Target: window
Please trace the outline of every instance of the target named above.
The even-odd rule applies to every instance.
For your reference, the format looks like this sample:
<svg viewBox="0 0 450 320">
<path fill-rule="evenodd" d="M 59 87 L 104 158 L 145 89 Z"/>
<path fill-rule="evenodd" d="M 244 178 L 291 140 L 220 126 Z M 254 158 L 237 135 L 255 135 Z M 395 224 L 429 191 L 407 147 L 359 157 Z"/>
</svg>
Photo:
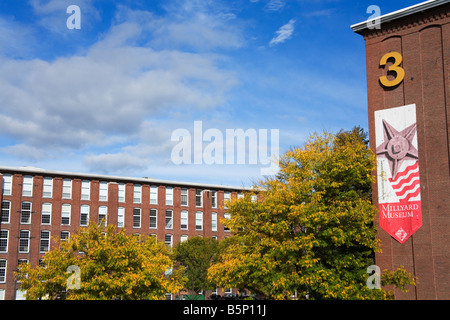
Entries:
<svg viewBox="0 0 450 320">
<path fill-rule="evenodd" d="M 134 185 L 133 202 L 134 203 L 141 203 L 142 186 L 140 185 Z"/>
<path fill-rule="evenodd" d="M 180 242 L 184 242 L 184 241 L 188 240 L 188 235 L 181 235 L 180 238 Z"/>
<path fill-rule="evenodd" d="M 211 230 L 213 231 L 217 231 L 217 214 L 216 212 L 212 212 L 211 215 Z"/>
<path fill-rule="evenodd" d="M 107 224 L 107 207 L 105 206 L 100 206 L 98 210 L 98 224 L 104 226 L 108 225 Z M 103 219 L 103 224 L 102 222 Z"/>
<path fill-rule="evenodd" d="M 11 204 L 10 201 L 2 201 L 1 206 L 1 212 L 0 219 L 0 223 L 9 223 L 10 215 Z"/>
<path fill-rule="evenodd" d="M 149 228 L 154 229 L 158 228 L 157 227 L 157 210 L 155 209 L 150 209 L 150 223 Z"/>
<path fill-rule="evenodd" d="M 203 230 L 203 213 L 201 212 L 196 212 L 195 221 L 196 226 L 196 230 Z"/>
<path fill-rule="evenodd" d="M 166 210 L 165 213 L 165 229 L 173 229 L 173 211 L 171 210 Z"/>
<path fill-rule="evenodd" d="M 226 219 L 230 219 L 230 214 L 228 213 L 224 213 L 224 218 Z M 230 231 L 230 229 L 226 226 L 224 224 L 224 231 Z"/>
<path fill-rule="evenodd" d="M 125 208 L 123 207 L 118 207 L 117 227 L 119 228 L 123 228 L 125 224 Z"/>
<path fill-rule="evenodd" d="M 19 237 L 19 253 L 28 253 L 29 251 L 30 232 L 31 231 L 25 230 L 20 230 Z"/>
<path fill-rule="evenodd" d="M 150 204 L 157 204 L 158 202 L 158 187 L 156 186 L 150 186 Z"/>
<path fill-rule="evenodd" d="M 50 203 L 43 203 L 42 206 L 41 220 L 41 224 L 46 225 L 52 224 L 51 223 L 51 218 L 52 204 Z"/>
<path fill-rule="evenodd" d="M 166 187 L 166 205 L 173 205 L 173 188 L 171 187 Z"/>
<path fill-rule="evenodd" d="M 141 209 L 139 208 L 133 208 L 133 228 L 140 228 L 141 226 Z"/>
<path fill-rule="evenodd" d="M 87 226 L 89 222 L 89 218 L 90 206 L 88 205 L 81 205 L 80 212 L 80 226 Z"/>
<path fill-rule="evenodd" d="M 43 253 L 49 251 L 50 243 L 50 231 L 43 230 L 40 234 L 40 253 Z"/>
<path fill-rule="evenodd" d="M 7 260 L 2 259 L 1 261 L 0 259 L 0 283 L 5 283 L 6 281 L 6 274 Z"/>
<path fill-rule="evenodd" d="M 45 177 L 43 181 L 43 197 L 46 198 L 52 198 L 53 184 L 53 178 L 49 177 Z"/>
<path fill-rule="evenodd" d="M 165 239 L 164 241 L 166 246 L 171 247 L 172 247 L 172 243 L 173 237 L 171 234 L 165 234 Z"/>
<path fill-rule="evenodd" d="M 186 188 L 182 188 L 181 191 L 181 205 L 184 206 L 188 206 L 188 189 Z"/>
<path fill-rule="evenodd" d="M 103 181 L 99 183 L 99 201 L 107 201 L 108 199 L 108 183 Z"/>
<path fill-rule="evenodd" d="M 231 192 L 224 192 L 224 207 L 225 209 L 229 207 L 227 207 L 227 202 L 231 200 Z"/>
<path fill-rule="evenodd" d="M 215 191 L 211 191 L 211 202 L 212 208 L 217 208 L 217 192 Z"/>
<path fill-rule="evenodd" d="M 237 199 L 238 198 L 239 199 L 243 199 L 244 198 L 244 194 L 241 192 L 239 192 L 238 195 Z"/>
<path fill-rule="evenodd" d="M 62 198 L 65 199 L 71 199 L 72 193 L 72 180 L 70 179 L 63 179 L 63 189 Z"/>
<path fill-rule="evenodd" d="M 31 222 L 31 202 L 22 202 L 21 213 L 20 223 L 23 224 L 30 224 Z"/>
<path fill-rule="evenodd" d="M 0 253 L 6 253 L 8 250 L 8 241 L 9 231 L 7 230 L 0 230 Z"/>
<path fill-rule="evenodd" d="M 203 203 L 203 191 L 200 189 L 196 189 L 196 206 L 198 207 L 202 207 Z"/>
<path fill-rule="evenodd" d="M 89 200 L 90 198 L 90 181 L 86 180 L 84 180 L 82 181 L 81 192 L 81 200 Z"/>
<path fill-rule="evenodd" d="M 23 177 L 22 192 L 22 196 L 28 196 L 28 197 L 32 196 L 33 182 L 33 177 L 31 176 L 25 176 Z"/>
<path fill-rule="evenodd" d="M 4 174 L 3 177 L 3 195 L 11 195 L 12 189 L 12 175 L 8 174 Z"/>
<path fill-rule="evenodd" d="M 183 230 L 187 230 L 188 228 L 188 211 L 184 210 L 182 212 L 181 210 L 180 227 Z"/>
<path fill-rule="evenodd" d="M 68 231 L 61 231 L 60 234 L 60 240 L 63 241 L 68 241 L 70 238 L 70 232 Z"/>
<path fill-rule="evenodd" d="M 123 183 L 119 183 L 118 188 L 118 201 L 121 202 L 125 202 L 125 184 Z"/>
<path fill-rule="evenodd" d="M 257 201 L 257 195 L 251 195 L 251 202 L 256 203 Z"/>
<path fill-rule="evenodd" d="M 61 225 L 70 225 L 71 211 L 71 205 L 69 204 L 62 204 L 61 217 Z"/>
</svg>

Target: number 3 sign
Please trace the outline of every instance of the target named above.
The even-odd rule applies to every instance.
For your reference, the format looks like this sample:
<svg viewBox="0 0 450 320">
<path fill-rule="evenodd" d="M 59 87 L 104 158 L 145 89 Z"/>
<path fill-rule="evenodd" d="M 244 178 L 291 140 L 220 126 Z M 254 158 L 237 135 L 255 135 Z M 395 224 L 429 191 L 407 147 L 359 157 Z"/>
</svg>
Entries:
<svg viewBox="0 0 450 320">
<path fill-rule="evenodd" d="M 392 87 L 396 86 L 402 82 L 405 76 L 405 72 L 403 68 L 399 67 L 402 62 L 402 58 L 403 59 L 401 54 L 393 51 L 386 54 L 381 58 L 380 62 L 380 66 L 385 66 L 387 63 L 388 59 L 392 58 L 394 59 L 394 63 L 390 66 L 388 67 L 388 71 L 392 71 L 396 73 L 396 77 L 392 80 L 388 80 L 386 76 L 382 76 L 378 79 L 382 85 L 386 87 Z"/>
</svg>

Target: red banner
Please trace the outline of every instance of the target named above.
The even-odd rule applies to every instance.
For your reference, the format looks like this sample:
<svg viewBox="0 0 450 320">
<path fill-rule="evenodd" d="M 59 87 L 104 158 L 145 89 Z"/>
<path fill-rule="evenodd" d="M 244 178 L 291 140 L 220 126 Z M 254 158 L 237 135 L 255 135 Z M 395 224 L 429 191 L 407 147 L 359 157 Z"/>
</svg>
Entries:
<svg viewBox="0 0 450 320">
<path fill-rule="evenodd" d="M 375 122 L 376 140 L 378 196 L 380 227 L 401 243 L 407 241 L 410 236 L 422 226 L 419 165 L 418 156 L 417 134 L 415 104 L 401 107 L 375 111 Z"/>
</svg>

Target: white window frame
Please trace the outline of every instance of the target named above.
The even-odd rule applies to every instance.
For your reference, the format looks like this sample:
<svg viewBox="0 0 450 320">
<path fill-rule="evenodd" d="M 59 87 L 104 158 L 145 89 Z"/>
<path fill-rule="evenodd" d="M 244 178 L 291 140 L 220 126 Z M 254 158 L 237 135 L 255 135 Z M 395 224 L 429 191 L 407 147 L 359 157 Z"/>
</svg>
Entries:
<svg viewBox="0 0 450 320">
<path fill-rule="evenodd" d="M 0 218 L 1 216 L 0 223 L 5 224 L 9 224 L 10 220 L 11 206 L 11 201 L 7 200 L 3 200 L 2 202 L 1 200 L 1 211 Z M 8 204 L 8 208 L 6 208 L 6 204 Z M 6 215 L 7 219 L 4 218 Z M 5 204 L 5 208 L 4 206 Z"/>
<path fill-rule="evenodd" d="M 201 189 L 196 189 L 196 207 L 203 207 L 203 190 Z M 198 204 L 198 197 L 201 197 L 199 198 L 200 200 L 200 204 Z"/>
<path fill-rule="evenodd" d="M 133 228 L 141 228 L 141 219 L 142 221 L 141 217 L 142 219 L 141 210 L 142 212 L 141 208 L 133 208 Z M 139 226 L 135 226 L 135 217 L 136 217 L 138 216 L 134 214 L 137 212 L 139 212 L 139 216 L 138 214 L 139 220 Z"/>
<path fill-rule="evenodd" d="M 125 202 L 125 191 L 126 187 L 125 183 L 119 183 L 118 186 L 118 202 L 122 202 L 121 203 Z"/>
<path fill-rule="evenodd" d="M 30 231 L 28 230 L 20 230 L 19 233 L 19 248 L 18 246 L 19 253 L 29 253 L 30 243 Z M 25 245 L 22 244 L 22 241 L 26 241 L 26 246 L 26 250 L 21 250 L 21 248 L 25 247 Z M 22 237 L 23 233 L 24 234 L 27 233 L 27 235 L 26 237 Z"/>
<path fill-rule="evenodd" d="M 150 209 L 149 214 L 149 229 L 157 229 L 158 223 L 158 213 L 157 209 Z M 152 226 L 152 220 L 154 220 L 154 226 Z M 154 215 L 151 214 L 154 213 Z"/>
<path fill-rule="evenodd" d="M 197 211 L 195 215 L 195 230 L 198 231 L 202 231 L 203 229 L 203 212 L 199 211 Z"/>
<path fill-rule="evenodd" d="M 42 253 L 48 252 L 50 249 L 50 235 L 51 235 L 50 231 L 46 230 L 41 230 L 40 233 L 39 252 Z M 43 238 L 43 233 L 46 234 L 47 234 L 48 238 L 47 237 Z M 43 249 L 44 246 L 44 251 Z M 45 249 L 46 247 L 46 251 Z"/>
<path fill-rule="evenodd" d="M 106 226 L 107 224 L 107 219 L 108 207 L 106 206 L 99 206 L 98 209 L 98 224 L 100 225 L 101 220 L 104 218 L 105 222 L 104 222 L 103 226 Z"/>
<path fill-rule="evenodd" d="M 173 244 L 173 235 L 171 234 L 165 234 L 164 241 L 165 245 L 171 248 L 172 248 Z M 170 239 L 170 241 L 166 241 L 169 239 Z"/>
<path fill-rule="evenodd" d="M 22 201 L 21 206 L 20 224 L 31 224 L 31 220 L 32 206 L 32 202 L 28 201 Z M 29 217 L 27 221 L 23 222 L 23 215 L 25 214 L 29 214 Z M 30 205 L 29 210 L 24 210 L 23 207 L 24 204 L 28 204 Z"/>
<path fill-rule="evenodd" d="M 89 225 L 90 211 L 90 206 L 88 205 L 81 205 L 80 208 L 80 226 L 87 226 Z M 86 215 L 85 223 L 83 223 L 82 215 Z"/>
<path fill-rule="evenodd" d="M 133 187 L 133 203 L 138 204 L 142 203 L 142 185 L 136 184 Z"/>
<path fill-rule="evenodd" d="M 218 218 L 216 217 L 218 217 L 217 212 L 212 212 L 211 215 L 211 231 L 216 231 L 218 230 L 217 227 Z"/>
<path fill-rule="evenodd" d="M 226 209 L 228 208 L 226 204 L 228 200 L 229 202 L 231 199 L 231 192 L 227 191 L 225 191 L 224 194 L 224 208 Z"/>
<path fill-rule="evenodd" d="M 71 204 L 63 203 L 61 206 L 61 225 L 66 225 L 70 226 L 71 218 Z M 63 218 L 66 219 L 68 218 L 68 223 L 63 223 Z"/>
<path fill-rule="evenodd" d="M 0 253 L 6 253 L 8 252 L 9 238 L 9 230 L 5 229 L 1 229 L 3 230 L 0 230 L 0 241 L 2 241 L 6 244 L 4 245 L 5 249 L 4 251 L 0 251 Z M 2 235 L 3 233 L 3 237 Z"/>
<path fill-rule="evenodd" d="M 183 230 L 188 230 L 188 211 L 186 210 L 182 210 L 180 214 L 180 229 Z"/>
<path fill-rule="evenodd" d="M 211 191 L 211 204 L 212 208 L 217 208 L 217 191 Z"/>
<path fill-rule="evenodd" d="M 188 240 L 188 235 L 183 234 L 183 235 L 180 236 L 180 243 L 185 241 Z"/>
<path fill-rule="evenodd" d="M 181 188 L 181 196 L 180 198 L 181 206 L 188 206 L 189 201 L 188 199 L 189 189 L 187 188 Z M 185 201 L 182 200 L 185 199 Z"/>
<path fill-rule="evenodd" d="M 52 198 L 53 194 L 53 178 L 51 177 L 44 177 L 43 182 L 43 193 L 42 197 L 45 198 Z"/>
<path fill-rule="evenodd" d="M 165 210 L 165 229 L 168 230 L 172 230 L 173 228 L 173 210 Z"/>
<path fill-rule="evenodd" d="M 167 187 L 166 185 L 165 190 L 166 192 L 165 197 L 165 201 L 166 205 L 168 205 L 172 206 L 173 204 L 173 187 Z"/>
<path fill-rule="evenodd" d="M 69 241 L 70 239 L 70 232 L 66 230 L 62 230 L 61 232 L 60 230 L 60 240 L 63 241 Z M 63 232 L 65 234 L 67 234 L 67 237 L 65 238 L 62 237 Z"/>
<path fill-rule="evenodd" d="M 104 202 L 108 201 L 108 182 L 104 181 L 100 181 L 99 186 L 99 201 L 104 201 Z"/>
<path fill-rule="evenodd" d="M 23 176 L 22 189 L 22 196 L 25 197 L 32 197 L 33 193 L 33 176 Z"/>
<path fill-rule="evenodd" d="M 3 174 L 3 179 L 2 194 L 5 195 L 9 196 L 12 195 L 12 177 L 14 177 L 10 174 Z"/>
<path fill-rule="evenodd" d="M 41 225 L 51 225 L 52 207 L 52 203 L 42 203 L 41 218 Z M 43 222 L 43 220 L 44 216 L 48 216 L 48 222 Z"/>
<path fill-rule="evenodd" d="M 5 259 L 0 259 L 0 283 L 6 283 L 7 265 L 7 260 Z"/>
<path fill-rule="evenodd" d="M 150 186 L 150 204 L 158 204 L 158 186 Z"/>
<path fill-rule="evenodd" d="M 72 179 L 66 178 L 64 179 L 63 180 L 63 184 L 62 199 L 71 199 L 72 197 Z"/>
<path fill-rule="evenodd" d="M 125 207 L 118 207 L 117 215 L 117 227 L 120 228 L 124 228 L 125 226 Z"/>
<path fill-rule="evenodd" d="M 224 219 L 228 219 L 228 221 L 231 217 L 230 213 L 224 213 Z M 229 228 L 224 225 L 224 231 L 226 232 L 230 232 L 230 228 Z"/>
<path fill-rule="evenodd" d="M 90 188 L 91 182 L 88 180 L 83 180 L 81 184 L 81 200 L 90 200 Z"/>
</svg>

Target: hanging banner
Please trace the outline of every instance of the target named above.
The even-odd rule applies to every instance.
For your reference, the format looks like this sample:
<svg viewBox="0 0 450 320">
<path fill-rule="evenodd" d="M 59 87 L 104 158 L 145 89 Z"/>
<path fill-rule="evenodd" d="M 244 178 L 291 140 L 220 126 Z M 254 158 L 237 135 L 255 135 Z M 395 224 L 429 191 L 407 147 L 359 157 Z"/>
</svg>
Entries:
<svg viewBox="0 0 450 320">
<path fill-rule="evenodd" d="M 416 104 L 375 111 L 375 122 L 377 169 L 378 195 L 380 227 L 402 244 L 416 231 L 422 226 L 420 183 L 419 171 L 416 114 Z"/>
</svg>

